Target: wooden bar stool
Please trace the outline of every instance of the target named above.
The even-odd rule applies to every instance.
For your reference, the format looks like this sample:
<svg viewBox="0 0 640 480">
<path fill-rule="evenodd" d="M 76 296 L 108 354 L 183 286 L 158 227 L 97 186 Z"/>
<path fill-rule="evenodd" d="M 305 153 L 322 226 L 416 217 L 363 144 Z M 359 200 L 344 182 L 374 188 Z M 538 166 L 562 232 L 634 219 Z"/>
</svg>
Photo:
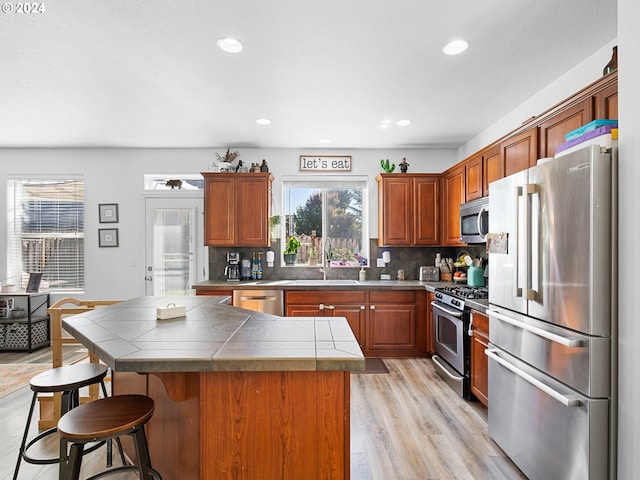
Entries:
<svg viewBox="0 0 640 480">
<path fill-rule="evenodd" d="M 150 480 L 150 474 L 156 479 L 162 480 L 160 474 L 152 468 L 145 435 L 144 426 L 152 417 L 154 410 L 154 401 L 149 397 L 142 395 L 119 395 L 105 398 L 84 404 L 62 416 L 58 423 L 61 443 L 68 442 L 72 444 L 63 469 L 62 480 L 78 480 L 80 473 L 85 444 L 90 442 L 105 441 L 125 435 L 131 435 L 133 438 L 138 465 L 126 465 L 110 468 L 88 478 L 87 480 L 93 480 L 125 470 L 138 470 L 140 479 Z"/>
<path fill-rule="evenodd" d="M 48 370 L 33 377 L 30 381 L 30 387 L 33 392 L 32 399 L 15 469 L 13 479 L 17 479 L 20 466 L 22 460 L 34 464 L 53 464 L 63 462 L 66 455 L 66 447 L 64 452 L 61 444 L 59 457 L 40 459 L 29 456 L 28 452 L 29 448 L 42 439 L 58 431 L 55 426 L 37 435 L 27 443 L 28 435 L 33 415 L 35 404 L 39 393 L 61 393 L 61 410 L 63 414 L 78 406 L 80 401 L 79 388 L 101 383 L 103 394 L 108 396 L 104 382 L 108 369 L 105 365 L 93 363 L 84 363 L 64 366 Z M 98 444 L 91 447 L 92 451 L 103 444 Z M 110 465 L 110 448 L 108 454 L 108 462 Z"/>
</svg>

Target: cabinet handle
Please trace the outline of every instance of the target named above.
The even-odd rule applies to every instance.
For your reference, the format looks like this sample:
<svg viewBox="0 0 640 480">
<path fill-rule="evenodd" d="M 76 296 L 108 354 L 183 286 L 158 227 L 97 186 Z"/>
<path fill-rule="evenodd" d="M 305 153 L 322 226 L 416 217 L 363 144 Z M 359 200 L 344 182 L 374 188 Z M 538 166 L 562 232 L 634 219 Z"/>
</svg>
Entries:
<svg viewBox="0 0 640 480">
<path fill-rule="evenodd" d="M 320 304 L 318 308 L 320 309 L 318 310 L 324 310 L 325 306 L 324 304 Z"/>
<path fill-rule="evenodd" d="M 371 305 L 370 308 L 371 310 L 375 310 L 375 305 Z"/>
<path fill-rule="evenodd" d="M 365 306 L 363 305 L 361 305 L 360 309 L 363 310 L 365 309 Z"/>
<path fill-rule="evenodd" d="M 335 306 L 334 305 L 330 305 L 325 308 L 327 308 L 331 310 L 335 309 Z"/>
</svg>

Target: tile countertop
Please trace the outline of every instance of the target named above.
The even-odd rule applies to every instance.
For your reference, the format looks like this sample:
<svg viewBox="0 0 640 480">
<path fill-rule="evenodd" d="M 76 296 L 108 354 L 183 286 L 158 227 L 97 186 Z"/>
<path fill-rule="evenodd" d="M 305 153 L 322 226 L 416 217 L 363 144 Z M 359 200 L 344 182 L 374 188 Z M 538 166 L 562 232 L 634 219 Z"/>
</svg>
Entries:
<svg viewBox="0 0 640 480">
<path fill-rule="evenodd" d="M 198 291 L 204 292 L 227 291 L 235 289 L 253 289 L 258 290 L 267 288 L 272 289 L 293 290 L 323 289 L 328 290 L 343 289 L 350 286 L 356 289 L 411 290 L 420 290 L 424 289 L 433 293 L 437 287 L 457 285 L 453 282 L 443 281 L 432 281 L 422 282 L 415 280 L 400 281 L 396 280 L 369 280 L 365 281 L 349 280 L 329 280 L 269 280 L 233 282 L 215 281 L 206 281 L 192 286 Z M 467 300 L 466 304 L 473 309 L 485 313 L 489 306 L 488 300 L 480 299 Z"/>
<path fill-rule="evenodd" d="M 141 372 L 265 371 L 364 370 L 364 356 L 345 318 L 315 317 L 280 317 L 252 311 L 224 304 L 225 297 L 213 296 L 188 296 L 184 297 L 141 297 L 62 319 L 63 327 L 115 371 Z M 156 307 L 166 307 L 170 303 L 186 306 L 186 316 L 163 320 L 156 319 Z"/>
</svg>

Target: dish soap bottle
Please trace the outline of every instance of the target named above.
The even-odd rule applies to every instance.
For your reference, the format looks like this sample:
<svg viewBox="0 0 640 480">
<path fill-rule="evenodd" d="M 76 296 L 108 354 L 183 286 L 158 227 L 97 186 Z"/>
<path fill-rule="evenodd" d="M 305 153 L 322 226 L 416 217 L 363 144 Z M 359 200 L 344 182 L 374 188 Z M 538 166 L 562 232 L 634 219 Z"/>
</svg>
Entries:
<svg viewBox="0 0 640 480">
<path fill-rule="evenodd" d="M 364 268 L 365 267 L 361 267 L 361 269 L 359 272 L 359 281 L 364 282 L 362 281 L 366 281 L 366 272 Z"/>
</svg>

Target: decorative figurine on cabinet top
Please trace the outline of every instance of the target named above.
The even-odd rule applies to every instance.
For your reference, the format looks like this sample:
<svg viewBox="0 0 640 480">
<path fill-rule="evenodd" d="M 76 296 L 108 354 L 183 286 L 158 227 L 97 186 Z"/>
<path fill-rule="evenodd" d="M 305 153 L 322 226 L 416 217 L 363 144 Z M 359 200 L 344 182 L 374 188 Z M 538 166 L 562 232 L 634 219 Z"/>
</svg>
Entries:
<svg viewBox="0 0 640 480">
<path fill-rule="evenodd" d="M 268 164 L 267 163 L 265 159 L 264 160 L 263 158 L 262 163 L 260 166 L 260 172 L 269 172 Z"/>
<path fill-rule="evenodd" d="M 400 166 L 401 173 L 407 173 L 408 168 L 409 164 L 406 159 L 407 158 L 403 158 L 402 162 L 399 163 L 399 168 Z"/>
</svg>

